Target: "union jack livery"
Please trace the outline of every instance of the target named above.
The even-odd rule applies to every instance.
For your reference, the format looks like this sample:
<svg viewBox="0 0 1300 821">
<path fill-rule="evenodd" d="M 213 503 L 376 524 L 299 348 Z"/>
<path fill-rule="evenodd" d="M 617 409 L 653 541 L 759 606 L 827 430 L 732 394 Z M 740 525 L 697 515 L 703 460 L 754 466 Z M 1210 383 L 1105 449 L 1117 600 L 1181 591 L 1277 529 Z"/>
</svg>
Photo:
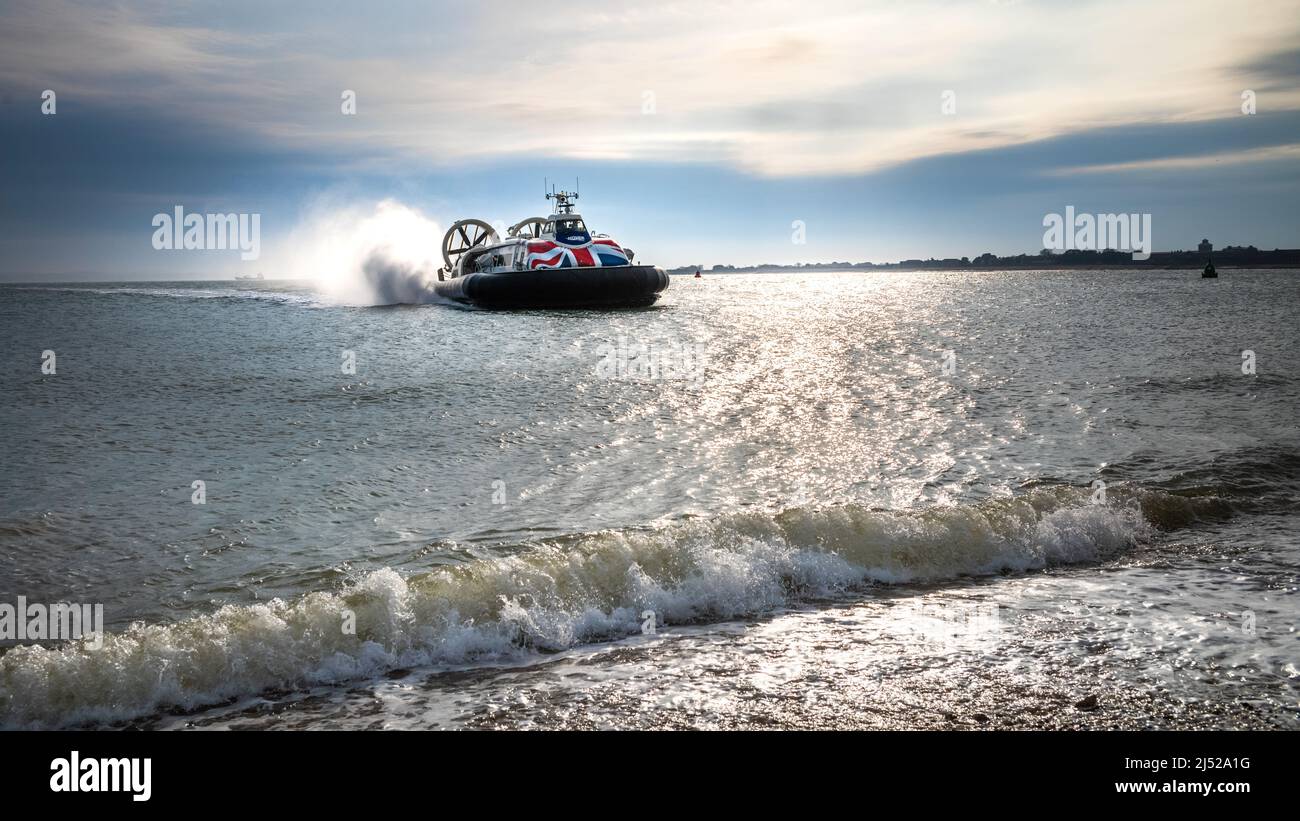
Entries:
<svg viewBox="0 0 1300 821">
<path fill-rule="evenodd" d="M 488 308 L 589 308 L 649 306 L 668 285 L 668 275 L 657 266 L 633 264 L 634 253 L 605 235 L 592 236 L 581 216 L 573 211 L 577 194 L 553 191 L 546 196 L 556 202 L 555 212 L 548 217 L 530 217 L 509 228 L 504 239 L 487 221 L 463 218 L 452 225 L 443 239 L 444 266 L 432 288 L 437 295 L 455 301 Z"/>
<path fill-rule="evenodd" d="M 549 240 L 532 240 L 527 243 L 527 254 L 524 265 L 530 270 L 575 267 L 625 266 L 631 263 L 624 251 L 614 240 L 606 238 L 598 238 L 577 247 Z"/>
</svg>

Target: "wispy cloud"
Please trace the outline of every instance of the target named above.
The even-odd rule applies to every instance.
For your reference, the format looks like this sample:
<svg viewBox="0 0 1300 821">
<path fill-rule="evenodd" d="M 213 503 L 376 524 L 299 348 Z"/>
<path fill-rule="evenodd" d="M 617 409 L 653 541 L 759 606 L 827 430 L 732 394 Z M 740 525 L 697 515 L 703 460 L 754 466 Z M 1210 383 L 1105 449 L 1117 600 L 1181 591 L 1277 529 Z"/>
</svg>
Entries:
<svg viewBox="0 0 1300 821">
<path fill-rule="evenodd" d="M 1151 172 L 1184 171 L 1229 166 L 1249 165 L 1258 163 L 1300 160 L 1300 142 L 1283 145 L 1270 146 L 1244 150 L 1239 150 L 1115 163 L 1087 165 L 1056 169 L 1046 172 L 1050 175 L 1063 176 L 1086 174 L 1115 174 L 1146 171 Z"/>
</svg>

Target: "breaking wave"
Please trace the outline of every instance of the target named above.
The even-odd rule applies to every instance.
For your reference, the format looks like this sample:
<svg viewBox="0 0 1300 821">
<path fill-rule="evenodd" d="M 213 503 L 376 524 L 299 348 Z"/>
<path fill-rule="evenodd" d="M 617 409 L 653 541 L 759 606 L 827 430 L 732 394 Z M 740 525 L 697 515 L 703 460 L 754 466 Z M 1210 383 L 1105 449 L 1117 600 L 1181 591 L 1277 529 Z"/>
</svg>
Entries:
<svg viewBox="0 0 1300 821">
<path fill-rule="evenodd" d="M 1037 488 L 1019 497 L 916 512 L 889 512 L 853 505 L 688 520 L 661 527 L 598 532 L 525 545 L 508 555 L 481 558 L 406 578 L 390 568 L 371 572 L 343 589 L 253 605 L 228 605 L 208 615 L 166 625 L 137 624 L 104 638 L 103 646 L 17 647 L 0 657 L 0 717 L 8 728 L 112 723 L 171 709 L 191 709 L 266 690 L 327 684 L 374 676 L 395 668 L 507 659 L 635 634 L 647 609 L 663 624 L 697 623 L 755 614 L 873 582 L 897 584 L 1100 561 L 1127 551 L 1151 529 L 1136 496 L 1104 506 L 1089 504 L 1086 489 Z M 342 629 L 351 613 L 355 618 L 355 635 Z"/>
</svg>

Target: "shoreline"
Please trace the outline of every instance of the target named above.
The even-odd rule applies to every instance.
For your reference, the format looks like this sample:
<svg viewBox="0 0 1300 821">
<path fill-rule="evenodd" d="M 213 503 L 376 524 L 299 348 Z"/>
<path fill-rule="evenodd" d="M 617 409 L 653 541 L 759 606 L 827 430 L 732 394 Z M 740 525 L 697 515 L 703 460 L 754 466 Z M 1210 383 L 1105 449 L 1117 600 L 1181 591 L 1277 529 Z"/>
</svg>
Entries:
<svg viewBox="0 0 1300 821">
<path fill-rule="evenodd" d="M 1142 681 L 1151 671 L 1128 667 L 1127 650 L 1079 628 L 1096 617 L 1059 619 L 1058 609 L 1101 573 L 1123 573 L 1132 567 L 974 579 L 925 589 L 871 585 L 852 598 L 819 601 L 751 619 L 664 628 L 663 632 L 574 648 L 544 658 L 440 670 L 397 670 L 367 681 L 297 692 L 270 692 L 204 710 L 150 717 L 118 726 L 123 729 L 206 729 L 719 730 L 1296 730 L 1300 716 L 1257 704 L 1248 696 L 1195 690 L 1198 683 L 1163 676 Z M 1019 598 L 1021 609 L 990 634 L 963 630 L 958 622 L 900 629 L 919 612 L 961 613 L 996 601 L 1004 613 Z M 1135 644 L 1156 639 L 1139 629 Z"/>
</svg>

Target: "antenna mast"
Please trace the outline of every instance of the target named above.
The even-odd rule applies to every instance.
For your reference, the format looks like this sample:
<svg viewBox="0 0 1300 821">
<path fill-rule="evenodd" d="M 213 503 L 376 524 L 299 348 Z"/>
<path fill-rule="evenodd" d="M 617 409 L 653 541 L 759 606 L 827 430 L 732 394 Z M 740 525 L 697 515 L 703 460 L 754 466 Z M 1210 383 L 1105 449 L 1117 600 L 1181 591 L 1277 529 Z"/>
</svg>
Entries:
<svg viewBox="0 0 1300 821">
<path fill-rule="evenodd" d="M 561 191 L 555 192 L 552 186 L 552 191 L 546 192 L 546 199 L 551 200 L 555 200 L 555 213 L 572 214 L 575 202 L 580 197 L 577 191 L 573 192 Z"/>
</svg>

